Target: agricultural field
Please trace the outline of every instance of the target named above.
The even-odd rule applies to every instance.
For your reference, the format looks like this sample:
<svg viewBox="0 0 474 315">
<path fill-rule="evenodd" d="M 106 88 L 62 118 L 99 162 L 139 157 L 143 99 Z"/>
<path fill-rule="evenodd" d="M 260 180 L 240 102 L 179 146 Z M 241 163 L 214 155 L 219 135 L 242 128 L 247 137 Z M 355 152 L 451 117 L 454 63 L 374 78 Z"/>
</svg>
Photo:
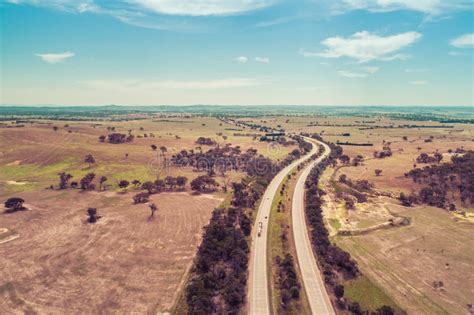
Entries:
<svg viewBox="0 0 474 315">
<path fill-rule="evenodd" d="M 164 158 L 168 158 L 184 149 L 204 152 L 212 147 L 194 143 L 198 137 L 208 137 L 221 146 L 228 144 L 240 147 L 242 151 L 252 148 L 257 149 L 259 153 L 276 160 L 283 158 L 295 146 L 274 146 L 259 141 L 252 136 L 234 136 L 234 134 L 250 134 L 261 135 L 261 132 L 238 129 L 234 125 L 225 123 L 215 118 L 199 117 L 159 118 L 144 120 L 89 122 L 49 121 L 41 120 L 26 124 L 21 128 L 3 128 L 11 124 L 7 122 L 0 129 L 0 195 L 20 191 L 41 189 L 58 182 L 58 172 L 67 172 L 78 178 L 91 171 L 109 178 L 108 184 L 117 189 L 117 182 L 122 179 L 146 181 L 155 179 L 159 175 L 186 176 L 192 179 L 198 175 L 189 168 L 167 166 L 161 156 L 160 147 L 166 147 Z M 128 134 L 129 129 L 135 137 L 133 142 L 118 145 L 99 142 L 98 137 L 115 132 Z M 96 161 L 91 168 L 84 160 L 84 156 L 92 154 Z M 159 148 L 153 152 L 150 145 L 155 145 Z M 113 127 L 114 131 L 106 129 Z"/>
<path fill-rule="evenodd" d="M 2 314 L 29 312 L 48 313 L 80 312 L 97 313 L 102 310 L 141 313 L 161 311 L 169 311 L 172 307 L 201 238 L 201 229 L 208 221 L 212 210 L 222 202 L 222 197 L 208 195 L 194 196 L 186 192 L 164 193 L 152 196 L 152 201 L 160 207 L 152 219 L 147 204 L 131 205 L 131 194 L 118 194 L 114 192 L 87 192 L 67 191 L 63 192 L 49 191 L 21 193 L 29 210 L 6 215 L 2 214 L 1 225 L 19 238 L 0 244 L 1 260 L 0 310 Z M 95 225 L 86 222 L 85 209 L 92 205 L 96 206 L 101 217 Z"/>
<path fill-rule="evenodd" d="M 456 208 L 455 212 L 418 203 L 410 207 L 402 206 L 397 197 L 402 193 L 409 194 L 420 190 L 423 185 L 404 175 L 412 169 L 429 165 L 416 162 L 417 157 L 424 152 L 430 155 L 437 153 L 442 154 L 442 162 L 449 162 L 456 149 L 474 150 L 474 128 L 470 125 L 455 124 L 453 128 L 388 128 L 360 130 L 361 127 L 330 127 L 326 126 L 306 127 L 316 120 L 339 125 L 361 125 L 362 119 L 353 118 L 325 119 L 294 118 L 287 123 L 286 130 L 300 130 L 321 133 L 325 140 L 336 142 L 370 143 L 374 146 L 362 146 L 342 145 L 344 152 L 352 160 L 359 155 L 363 157 L 356 167 L 352 162 L 327 169 L 320 183 L 320 187 L 329 193 L 325 197 L 324 215 L 332 240 L 340 247 L 348 251 L 357 262 L 364 276 L 362 280 L 345 282 L 347 296 L 356 298 L 365 309 L 375 309 L 373 296 L 390 297 L 397 306 L 410 314 L 424 313 L 429 314 L 465 314 L 472 311 L 474 291 L 472 267 L 474 263 L 472 235 L 474 231 L 473 206 L 460 201 L 458 193 L 454 190 L 448 194 Z M 354 192 L 354 184 L 365 179 L 374 186 L 368 192 L 364 192 L 368 197 L 366 202 L 356 202 L 354 208 L 348 208 L 343 196 Z M 382 119 L 375 125 L 384 126 L 409 124 L 435 126 L 439 123 Z M 393 155 L 383 158 L 374 158 L 374 151 L 382 151 L 388 142 Z M 281 118 L 272 124 L 286 126 Z M 341 182 L 341 175 L 348 179 L 349 184 Z M 381 170 L 380 175 L 375 174 L 375 170 Z M 351 136 L 341 136 L 347 132 Z"/>
<path fill-rule="evenodd" d="M 172 163 L 173 159 L 184 151 L 201 154 L 211 150 L 228 148 L 240 155 L 252 149 L 276 162 L 282 160 L 298 146 L 284 141 L 259 141 L 265 133 L 283 130 L 286 134 L 317 133 L 326 141 L 340 144 L 347 159 L 327 168 L 320 179 L 319 187 L 328 193 L 324 197 L 324 217 L 332 242 L 352 255 L 363 276 L 344 282 L 345 297 L 360 304 L 363 309 L 374 311 L 386 304 L 398 313 L 463 314 L 470 312 L 474 290 L 472 277 L 474 213 L 472 206 L 462 201 L 454 190 L 448 194 L 456 210 L 451 211 L 424 204 L 402 205 L 399 199 L 400 193 L 408 195 L 419 191 L 425 185 L 404 175 L 411 170 L 436 163 L 419 163 L 417 159 L 422 153 L 441 156 L 441 163 L 450 161 L 457 151 L 474 150 L 474 128 L 472 124 L 449 124 L 433 121 L 400 120 L 385 116 L 309 115 L 239 117 L 232 120 L 189 114 L 146 114 L 101 117 L 93 120 L 24 119 L 16 122 L 5 120 L 0 125 L 0 197 L 3 201 L 13 197 L 24 198 L 27 210 L 0 214 L 0 254 L 7 259 L 0 261 L 0 313 L 32 312 L 55 313 L 67 311 L 96 312 L 103 310 L 146 313 L 172 312 L 183 307 L 187 280 L 197 249 L 202 239 L 202 228 L 209 223 L 213 209 L 230 202 L 230 183 L 240 181 L 244 175 L 240 170 L 212 174 L 215 189 L 199 193 L 192 189 L 191 181 L 207 173 L 195 165 Z M 276 206 L 280 200 L 289 209 L 293 176 L 285 193 L 274 200 L 270 250 L 272 258 L 294 252 L 289 211 L 277 211 Z M 185 186 L 168 186 L 148 196 L 146 202 L 134 202 L 134 196 L 145 191 L 141 184 L 171 177 L 186 177 Z M 91 173 L 97 174 L 90 189 L 81 189 L 71 184 Z M 115 133 L 134 136 L 132 141 L 117 144 L 109 143 L 107 136 Z M 293 303 L 291 310 L 309 312 L 304 290 L 300 300 Z M 272 278 L 274 308 L 278 309 L 279 295 L 275 274 Z M 88 223 L 87 209 L 92 207 L 97 209 L 98 221 L 94 224 Z M 71 174 L 66 190 L 60 188 L 59 173 Z M 365 195 L 366 200 L 360 202 L 353 197 L 351 207 L 346 197 Z M 150 204 L 157 205 L 156 213 L 150 211 Z M 271 264 L 274 275 L 278 268 L 272 260 Z M 290 235 L 287 241 L 281 241 L 283 233 Z M 107 177 L 106 183 L 98 183 L 101 176 Z M 388 147 L 391 155 L 381 157 Z M 86 159 L 86 155 L 93 155 L 93 161 Z M 370 186 L 360 188 L 361 182 Z M 130 183 L 121 186 L 123 179 Z"/>
<path fill-rule="evenodd" d="M 225 176 L 217 173 L 214 178 L 220 186 L 214 193 L 195 194 L 189 183 L 195 178 L 206 173 L 189 166 L 175 165 L 169 162 L 173 155 L 183 150 L 205 151 L 217 147 L 239 147 L 242 152 L 252 148 L 263 155 L 277 161 L 294 149 L 296 145 L 276 146 L 257 140 L 262 132 L 252 131 L 252 136 L 234 135 L 249 132 L 211 117 L 167 117 L 159 115 L 155 117 L 141 117 L 127 116 L 115 121 L 108 119 L 97 121 L 32 120 L 24 123 L 4 121 L 0 129 L 0 198 L 4 201 L 12 197 L 19 197 L 25 200 L 24 206 L 29 210 L 0 214 L 0 253 L 3 258 L 0 263 L 0 314 L 25 312 L 58 313 L 67 311 L 96 313 L 102 310 L 139 313 L 172 311 L 184 284 L 202 235 L 202 229 L 209 221 L 212 211 L 225 200 L 227 193 L 221 189 L 226 182 L 239 180 L 243 175 L 239 172 L 228 172 Z M 184 188 L 165 191 L 150 195 L 148 203 L 134 204 L 132 197 L 141 191 L 140 184 L 132 184 L 133 179 L 143 183 L 168 176 L 183 176 L 188 179 Z M 78 188 L 59 189 L 59 175 L 63 172 L 73 175 L 69 182 L 78 181 L 90 172 L 96 174 L 94 189 L 84 191 Z M 133 134 L 135 138 L 129 143 L 114 144 L 99 141 L 99 136 L 113 133 Z M 96 207 L 99 218 L 96 224 L 89 224 L 86 209 Z M 210 138 L 215 144 L 203 145 L 195 143 L 198 137 Z M 159 208 L 152 217 L 149 206 L 152 202 Z M 93 155 L 94 163 L 85 163 L 85 155 Z M 102 185 L 97 181 L 102 175 L 109 179 Z M 127 187 L 119 187 L 122 180 L 131 182 Z"/>
</svg>

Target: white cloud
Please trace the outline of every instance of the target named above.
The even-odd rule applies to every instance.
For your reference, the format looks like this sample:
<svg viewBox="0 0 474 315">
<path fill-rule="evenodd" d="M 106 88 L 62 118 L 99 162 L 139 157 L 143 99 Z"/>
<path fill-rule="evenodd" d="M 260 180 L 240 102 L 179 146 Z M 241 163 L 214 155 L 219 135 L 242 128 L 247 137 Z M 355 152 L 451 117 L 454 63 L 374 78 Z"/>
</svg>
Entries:
<svg viewBox="0 0 474 315">
<path fill-rule="evenodd" d="M 144 28 L 163 30 L 181 31 L 188 32 L 201 32 L 208 31 L 210 27 L 215 27 L 222 24 L 218 23 L 222 17 L 233 15 L 243 15 L 253 11 L 269 7 L 281 0 L 126 0 L 116 1 L 94 0 L 8 0 L 13 4 L 31 5 L 31 6 L 47 8 L 75 14 L 91 13 L 111 16 L 126 24 Z"/>
<path fill-rule="evenodd" d="M 247 63 L 248 59 L 248 57 L 244 56 L 240 56 L 235 59 L 235 60 L 240 63 Z"/>
<path fill-rule="evenodd" d="M 254 78 L 226 78 L 228 79 L 210 80 L 195 80 L 187 81 L 171 80 L 155 81 L 133 80 L 95 80 L 79 81 L 78 83 L 96 88 L 108 90 L 166 90 L 172 89 L 193 90 L 210 90 L 225 89 L 251 87 L 261 85 L 267 83 L 266 81 L 262 81 Z"/>
<path fill-rule="evenodd" d="M 271 5 L 275 2 L 271 0 L 185 0 L 135 0 L 131 0 L 131 2 L 160 14 L 172 15 L 195 16 L 229 15 L 242 13 L 264 8 Z"/>
<path fill-rule="evenodd" d="M 359 72 L 355 72 L 347 70 L 340 70 L 337 72 L 340 76 L 348 78 L 365 78 L 369 76 L 370 75 L 374 74 L 380 70 L 380 68 L 378 67 L 364 67 L 359 70 Z"/>
<path fill-rule="evenodd" d="M 472 4 L 467 0 L 342 0 L 342 5 L 338 4 L 336 7 L 343 11 L 362 9 L 374 12 L 388 12 L 402 10 L 407 10 L 420 12 L 429 15 L 439 15 L 450 11 L 466 9 L 472 8 Z"/>
<path fill-rule="evenodd" d="M 406 70 L 405 68 L 405 72 L 410 73 L 417 73 L 428 72 L 429 70 L 430 69 L 422 68 L 407 68 Z"/>
<path fill-rule="evenodd" d="M 255 57 L 254 59 L 256 62 L 263 63 L 267 64 L 270 63 L 270 59 L 267 57 Z"/>
<path fill-rule="evenodd" d="M 470 33 L 472 34 L 466 34 L 456 38 L 450 41 L 450 45 L 451 45 L 457 48 L 465 48 L 474 46 L 474 33 Z"/>
<path fill-rule="evenodd" d="M 317 53 L 300 50 L 301 54 L 306 57 L 310 57 L 317 56 L 327 58 L 333 58 L 348 57 L 356 60 L 361 63 L 377 60 L 389 61 L 398 59 L 403 60 L 407 58 L 407 55 L 400 54 L 390 55 L 393 53 L 414 43 L 420 39 L 422 35 L 416 32 L 409 32 L 383 37 L 365 31 L 354 33 L 349 39 L 337 36 L 325 39 L 322 44 L 328 48 L 323 52 Z"/>
<path fill-rule="evenodd" d="M 348 78 L 366 78 L 368 75 L 368 73 L 359 73 L 346 70 L 339 70 L 338 73 L 340 76 Z"/>
<path fill-rule="evenodd" d="M 427 85 L 428 83 L 427 81 L 421 80 L 418 80 L 414 81 L 409 82 L 413 85 Z"/>
<path fill-rule="evenodd" d="M 34 54 L 39 57 L 44 61 L 51 64 L 55 64 L 64 60 L 71 57 L 75 56 L 75 53 L 68 51 L 67 52 L 59 53 L 52 53 L 38 54 Z"/>
<path fill-rule="evenodd" d="M 391 61 L 398 60 L 403 61 L 407 60 L 411 58 L 411 55 L 405 54 L 396 54 L 386 57 L 381 57 L 380 60 L 383 61 Z"/>
</svg>

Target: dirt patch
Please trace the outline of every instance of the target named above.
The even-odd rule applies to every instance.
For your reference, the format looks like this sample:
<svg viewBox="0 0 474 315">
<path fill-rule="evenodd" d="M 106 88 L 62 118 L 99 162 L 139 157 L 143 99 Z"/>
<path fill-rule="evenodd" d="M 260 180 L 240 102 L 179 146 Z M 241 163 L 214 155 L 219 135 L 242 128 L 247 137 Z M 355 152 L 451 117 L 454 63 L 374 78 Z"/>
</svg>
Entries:
<svg viewBox="0 0 474 315">
<path fill-rule="evenodd" d="M 20 185 L 18 186 L 29 184 L 26 182 L 21 182 L 9 180 L 5 181 L 6 184 L 11 185 Z"/>
</svg>

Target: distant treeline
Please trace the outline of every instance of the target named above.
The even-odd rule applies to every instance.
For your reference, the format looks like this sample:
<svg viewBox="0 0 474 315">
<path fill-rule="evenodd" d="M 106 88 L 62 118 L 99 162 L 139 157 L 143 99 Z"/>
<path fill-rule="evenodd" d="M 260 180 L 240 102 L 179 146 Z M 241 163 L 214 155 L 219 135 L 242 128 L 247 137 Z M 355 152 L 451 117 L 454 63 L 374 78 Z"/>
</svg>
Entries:
<svg viewBox="0 0 474 315">
<path fill-rule="evenodd" d="M 360 117 L 369 119 L 375 116 L 404 120 L 435 121 L 446 123 L 474 123 L 474 109 L 470 106 L 341 106 L 264 105 L 245 106 L 235 105 L 207 105 L 173 106 L 168 105 L 152 106 L 119 106 L 115 105 L 97 106 L 14 106 L 3 104 L 0 108 L 0 116 L 56 116 L 60 116 L 64 118 L 87 117 L 91 118 L 108 117 L 115 115 L 157 113 L 165 113 L 188 114 L 221 117 L 259 117 L 271 115 L 278 116 L 289 116 L 310 115 L 316 117 L 326 117 L 330 116 L 345 117 Z"/>
<path fill-rule="evenodd" d="M 192 123 L 195 121 L 183 120 L 174 120 L 164 119 L 161 119 L 157 120 L 152 120 L 152 122 L 159 122 L 176 123 Z"/>
<path fill-rule="evenodd" d="M 450 125 L 399 125 L 397 126 L 392 125 L 388 126 L 373 126 L 365 128 L 359 128 L 359 130 L 381 129 L 408 129 L 423 128 L 428 129 L 433 128 L 437 129 L 438 128 L 445 129 L 454 128 L 454 126 Z"/>
<path fill-rule="evenodd" d="M 359 146 L 373 146 L 373 143 L 355 143 L 347 142 L 349 141 L 343 142 L 337 141 L 336 144 L 338 145 L 342 145 Z"/>
</svg>

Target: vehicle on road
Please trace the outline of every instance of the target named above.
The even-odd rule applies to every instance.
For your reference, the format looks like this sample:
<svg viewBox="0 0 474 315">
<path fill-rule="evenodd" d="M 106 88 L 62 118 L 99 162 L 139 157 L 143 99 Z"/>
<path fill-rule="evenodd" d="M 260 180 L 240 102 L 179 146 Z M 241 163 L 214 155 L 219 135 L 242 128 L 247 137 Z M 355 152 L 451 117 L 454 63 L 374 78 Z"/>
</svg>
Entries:
<svg viewBox="0 0 474 315">
<path fill-rule="evenodd" d="M 258 229 L 257 233 L 258 237 L 260 237 L 263 229 L 263 224 L 264 223 L 260 222 L 258 224 Z"/>
</svg>

